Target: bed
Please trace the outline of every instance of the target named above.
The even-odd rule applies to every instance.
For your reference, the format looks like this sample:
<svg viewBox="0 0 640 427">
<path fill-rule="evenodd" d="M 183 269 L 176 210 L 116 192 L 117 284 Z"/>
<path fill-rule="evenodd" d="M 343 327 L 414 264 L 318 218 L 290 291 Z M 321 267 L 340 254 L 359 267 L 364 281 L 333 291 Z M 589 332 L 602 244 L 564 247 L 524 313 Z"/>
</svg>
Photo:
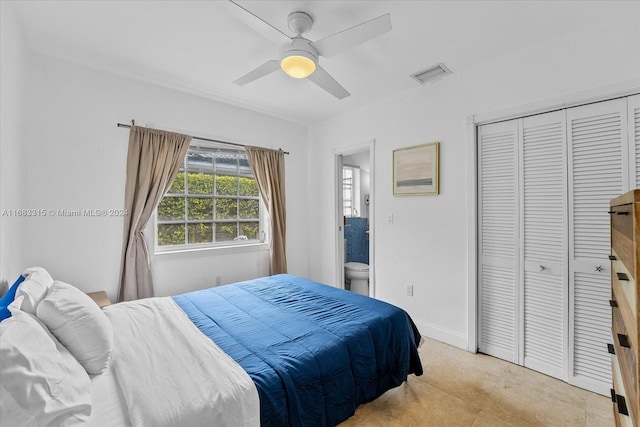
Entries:
<svg viewBox="0 0 640 427">
<path fill-rule="evenodd" d="M 89 389 L 75 402 L 66 401 L 59 405 L 64 416 L 72 420 L 66 425 L 119 426 L 227 425 L 232 426 L 333 426 L 349 418 L 360 404 L 371 401 L 405 381 L 410 374 L 422 375 L 422 368 L 418 353 L 420 335 L 407 313 L 390 304 L 291 275 L 277 275 L 179 295 L 115 304 L 96 311 L 97 306 L 87 308 L 84 294 L 67 284 L 61 288 L 72 296 L 57 306 L 69 305 L 68 300 L 78 299 L 103 328 L 112 331 L 90 345 L 99 356 L 85 373 L 89 380 L 73 387 Z M 39 289 L 41 301 L 24 302 L 31 296 L 19 291 L 9 308 L 13 317 L 13 329 L 3 320 L 0 324 L 0 344 L 3 356 L 16 349 L 7 349 L 20 321 L 28 323 L 34 318 L 53 340 L 60 340 L 54 347 L 63 354 L 66 348 L 79 362 L 86 362 L 88 355 L 77 355 L 78 349 L 56 328 L 70 321 L 51 322 L 50 300 L 61 282 L 53 281 L 46 290 Z M 16 371 L 3 358 L 1 391 L 2 413 L 17 405 L 15 413 L 29 421 L 24 412 L 37 412 L 42 403 L 26 410 L 17 387 L 24 369 Z M 39 423 L 55 420 L 50 403 Z M 95 332 L 85 334 L 85 340 L 94 341 Z M 83 377 L 75 365 L 74 377 Z M 82 327 L 89 323 L 83 315 Z"/>
</svg>

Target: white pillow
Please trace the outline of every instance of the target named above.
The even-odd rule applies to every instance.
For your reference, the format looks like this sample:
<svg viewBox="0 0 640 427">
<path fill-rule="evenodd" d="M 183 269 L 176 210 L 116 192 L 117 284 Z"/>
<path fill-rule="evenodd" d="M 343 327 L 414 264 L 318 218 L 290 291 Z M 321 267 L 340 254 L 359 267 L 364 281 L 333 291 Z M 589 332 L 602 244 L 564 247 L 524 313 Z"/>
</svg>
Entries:
<svg viewBox="0 0 640 427">
<path fill-rule="evenodd" d="M 44 268 L 40 267 L 30 267 L 23 272 L 23 276 L 25 276 L 25 280 L 21 283 L 16 291 L 16 299 L 20 296 L 24 296 L 24 298 L 21 309 L 27 313 L 35 315 L 38 304 L 47 293 L 49 287 L 53 284 L 54 280 Z"/>
<path fill-rule="evenodd" d="M 35 317 L 18 309 L 24 297 L 19 297 L 8 307 L 13 315 L 0 323 L 0 420 L 4 426 L 75 426 L 84 425 L 89 419 L 91 412 L 91 383 L 89 377 L 82 367 L 75 359 L 46 329 Z"/>
<path fill-rule="evenodd" d="M 95 302 L 87 295 L 73 286 L 59 281 L 54 281 L 45 297 L 38 305 L 36 315 L 47 327 L 51 332 L 71 353 L 90 375 L 96 375 L 101 374 L 107 369 L 113 345 L 113 329 L 111 323 Z"/>
</svg>

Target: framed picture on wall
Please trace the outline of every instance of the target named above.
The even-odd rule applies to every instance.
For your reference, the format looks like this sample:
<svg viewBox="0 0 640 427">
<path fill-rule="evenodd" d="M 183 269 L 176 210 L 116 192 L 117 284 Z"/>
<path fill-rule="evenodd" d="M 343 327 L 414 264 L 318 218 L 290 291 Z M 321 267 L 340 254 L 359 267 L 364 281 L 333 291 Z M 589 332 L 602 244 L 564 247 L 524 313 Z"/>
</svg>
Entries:
<svg viewBox="0 0 640 427">
<path fill-rule="evenodd" d="M 439 142 L 433 142 L 431 143 L 398 149 L 393 151 L 393 196 L 412 195 L 435 195 L 439 194 Z"/>
</svg>

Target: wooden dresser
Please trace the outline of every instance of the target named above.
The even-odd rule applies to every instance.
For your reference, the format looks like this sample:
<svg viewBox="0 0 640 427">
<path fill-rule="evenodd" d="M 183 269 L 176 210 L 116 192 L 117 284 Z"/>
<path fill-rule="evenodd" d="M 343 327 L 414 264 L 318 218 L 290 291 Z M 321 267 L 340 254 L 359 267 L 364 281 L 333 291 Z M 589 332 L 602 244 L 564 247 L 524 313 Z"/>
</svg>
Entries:
<svg viewBox="0 0 640 427">
<path fill-rule="evenodd" d="M 612 359 L 613 390 L 611 390 L 615 422 L 617 426 L 640 426 L 640 391 L 639 372 L 640 368 L 639 357 L 640 326 L 638 314 L 640 305 L 640 294 L 638 276 L 640 269 L 640 188 L 610 201 L 611 231 L 612 290 L 612 331 L 613 345 L 609 351 L 616 354 Z"/>
</svg>

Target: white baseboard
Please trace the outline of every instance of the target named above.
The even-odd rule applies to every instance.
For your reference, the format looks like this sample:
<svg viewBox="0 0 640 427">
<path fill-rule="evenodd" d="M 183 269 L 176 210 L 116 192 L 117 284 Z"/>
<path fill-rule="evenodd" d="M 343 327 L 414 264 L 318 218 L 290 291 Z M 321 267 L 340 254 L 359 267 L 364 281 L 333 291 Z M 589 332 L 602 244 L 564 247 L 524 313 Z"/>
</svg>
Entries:
<svg viewBox="0 0 640 427">
<path fill-rule="evenodd" d="M 468 339 L 467 335 L 456 332 L 431 324 L 413 320 L 421 334 L 422 335 L 434 339 L 459 348 L 468 351 Z M 472 352 L 476 352 L 474 348 Z"/>
</svg>

